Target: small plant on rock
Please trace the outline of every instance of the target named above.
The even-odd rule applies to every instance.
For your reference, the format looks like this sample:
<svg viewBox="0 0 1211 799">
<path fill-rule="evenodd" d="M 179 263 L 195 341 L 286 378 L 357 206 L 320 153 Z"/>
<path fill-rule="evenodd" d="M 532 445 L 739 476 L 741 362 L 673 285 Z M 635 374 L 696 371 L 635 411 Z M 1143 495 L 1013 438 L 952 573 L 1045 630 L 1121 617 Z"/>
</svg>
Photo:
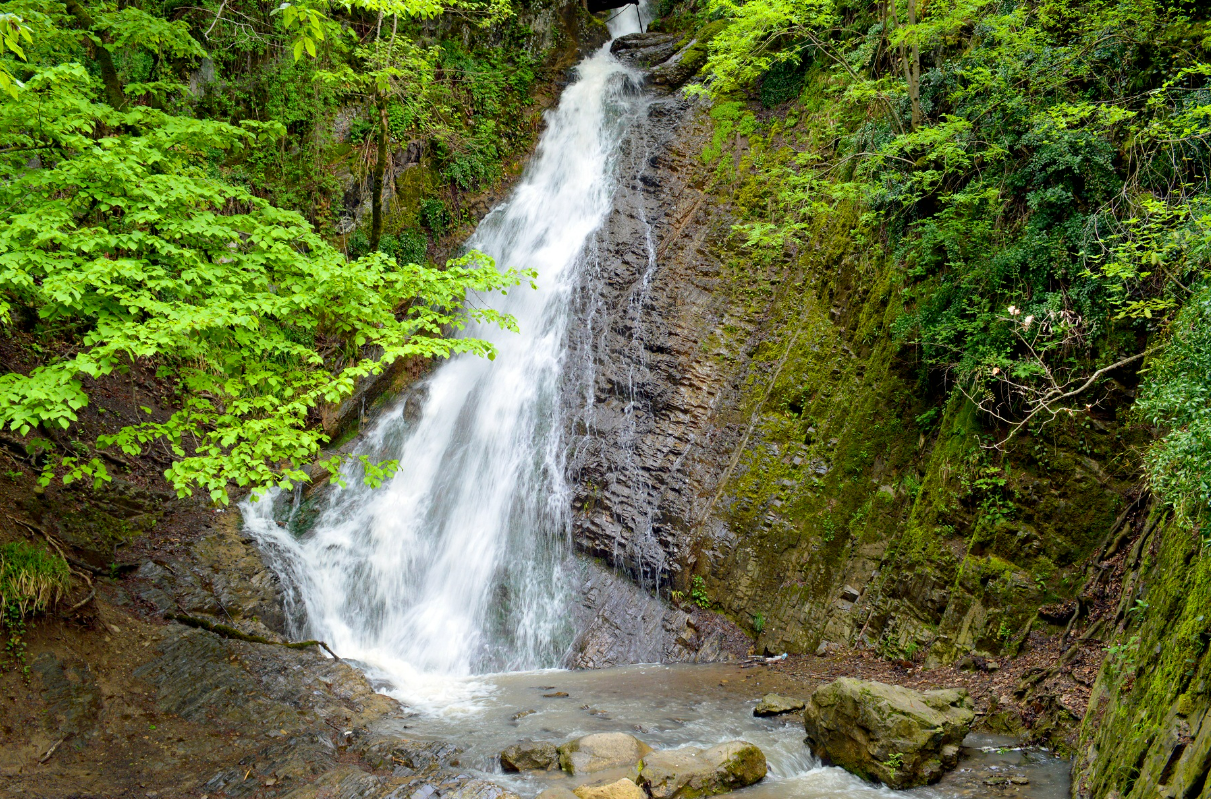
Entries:
<svg viewBox="0 0 1211 799">
<path fill-rule="evenodd" d="M 710 606 L 711 601 L 705 590 L 705 580 L 700 576 L 695 576 L 692 581 L 691 599 L 695 605 L 704 609 Z"/>
<path fill-rule="evenodd" d="M 0 544 L 0 622 L 4 628 L 4 650 L 14 662 L 22 661 L 24 654 L 24 638 L 26 619 L 32 614 L 44 611 L 66 593 L 70 584 L 70 573 L 68 565 L 62 557 L 22 541 Z"/>
</svg>

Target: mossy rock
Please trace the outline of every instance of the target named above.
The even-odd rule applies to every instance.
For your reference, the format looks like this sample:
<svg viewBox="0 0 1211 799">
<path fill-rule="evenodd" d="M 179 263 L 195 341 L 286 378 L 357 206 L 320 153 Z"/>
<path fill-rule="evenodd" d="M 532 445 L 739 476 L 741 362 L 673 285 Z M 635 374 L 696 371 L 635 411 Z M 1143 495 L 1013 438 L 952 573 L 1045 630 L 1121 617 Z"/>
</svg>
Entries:
<svg viewBox="0 0 1211 799">
<path fill-rule="evenodd" d="M 705 750 L 691 747 L 652 753 L 643 759 L 640 767 L 639 782 L 653 799 L 693 799 L 721 794 L 754 784 L 764 778 L 767 772 L 766 757 L 758 747 L 745 741 L 730 741 Z"/>
<path fill-rule="evenodd" d="M 975 717 L 967 691 L 947 689 L 922 692 L 872 681 L 842 678 L 816 690 L 804 712 L 807 740 L 814 754 L 825 762 L 839 766 L 867 780 L 882 782 L 896 790 L 934 783 L 957 764 L 960 744 L 969 731 Z"/>
<path fill-rule="evenodd" d="M 697 32 L 694 39 L 680 51 L 666 62 L 651 71 L 649 79 L 652 84 L 670 89 L 680 86 L 694 76 L 706 63 L 709 53 L 708 47 L 711 40 L 721 32 L 728 24 L 728 20 L 717 20 L 706 25 Z"/>
</svg>

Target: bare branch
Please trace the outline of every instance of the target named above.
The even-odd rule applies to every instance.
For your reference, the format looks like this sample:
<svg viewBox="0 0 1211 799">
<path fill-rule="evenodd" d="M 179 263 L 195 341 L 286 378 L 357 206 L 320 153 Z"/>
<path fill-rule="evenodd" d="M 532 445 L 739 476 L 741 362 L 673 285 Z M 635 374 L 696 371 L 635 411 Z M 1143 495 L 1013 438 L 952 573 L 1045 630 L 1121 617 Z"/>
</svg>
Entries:
<svg viewBox="0 0 1211 799">
<path fill-rule="evenodd" d="M 1053 388 L 1040 396 L 1033 402 L 1035 406 L 1026 417 L 1012 426 L 1008 435 L 1000 442 L 988 447 L 1003 450 L 1010 440 L 1037 415 L 1043 411 L 1050 412 L 1052 420 L 1067 409 L 1053 407 L 1082 393 L 1091 387 L 1102 377 L 1108 373 L 1143 359 L 1154 350 L 1146 350 L 1113 363 L 1094 372 L 1077 388 L 1067 391 L 1053 382 Z M 1008 421 L 998 414 L 992 412 L 980 402 L 975 403 L 1001 421 Z M 960 387 L 965 395 L 972 399 L 968 393 Z"/>
</svg>

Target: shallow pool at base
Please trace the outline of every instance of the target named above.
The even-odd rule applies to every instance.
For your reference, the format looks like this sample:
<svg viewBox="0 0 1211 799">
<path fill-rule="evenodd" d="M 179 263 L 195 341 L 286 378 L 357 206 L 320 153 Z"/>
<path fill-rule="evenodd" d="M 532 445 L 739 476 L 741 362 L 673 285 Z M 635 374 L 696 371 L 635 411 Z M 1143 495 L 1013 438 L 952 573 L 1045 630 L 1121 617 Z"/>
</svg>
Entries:
<svg viewBox="0 0 1211 799">
<path fill-rule="evenodd" d="M 656 749 L 712 745 L 737 738 L 750 741 L 765 751 L 770 771 L 765 781 L 735 794 L 739 799 L 859 799 L 900 796 L 922 799 L 957 799 L 961 797 L 1025 797 L 1029 799 L 1066 799 L 1069 795 L 1069 762 L 1040 750 L 1018 748 L 1011 738 L 969 735 L 960 767 L 935 786 L 899 792 L 866 783 L 840 769 L 822 766 L 808 751 L 799 715 L 759 719 L 751 714 L 758 698 L 772 687 L 770 679 L 762 686 L 762 669 L 743 671 L 735 665 L 628 666 L 594 671 L 548 670 L 476 677 L 472 697 L 444 707 L 435 705 L 408 718 L 389 731 L 409 737 L 446 739 L 465 748 L 458 765 L 485 775 L 529 798 L 552 784 L 573 785 L 572 779 L 558 772 L 501 773 L 496 755 L 506 747 L 526 739 L 559 743 L 594 732 L 629 732 Z M 581 781 L 596 782 L 608 775 L 599 774 Z"/>
</svg>

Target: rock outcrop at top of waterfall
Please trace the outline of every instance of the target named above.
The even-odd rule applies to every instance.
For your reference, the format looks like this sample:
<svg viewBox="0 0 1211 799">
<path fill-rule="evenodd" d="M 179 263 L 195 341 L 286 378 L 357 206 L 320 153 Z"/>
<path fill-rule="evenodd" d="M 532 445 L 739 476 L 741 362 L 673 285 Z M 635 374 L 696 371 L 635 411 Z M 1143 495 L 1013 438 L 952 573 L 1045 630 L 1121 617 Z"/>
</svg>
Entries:
<svg viewBox="0 0 1211 799">
<path fill-rule="evenodd" d="M 814 754 L 826 763 L 839 766 L 865 779 L 882 782 L 896 790 L 934 783 L 957 764 L 960 746 L 975 718 L 970 697 L 964 690 L 947 689 L 922 692 L 877 682 L 842 678 L 816 689 L 804 711 L 807 740 Z"/>
</svg>

